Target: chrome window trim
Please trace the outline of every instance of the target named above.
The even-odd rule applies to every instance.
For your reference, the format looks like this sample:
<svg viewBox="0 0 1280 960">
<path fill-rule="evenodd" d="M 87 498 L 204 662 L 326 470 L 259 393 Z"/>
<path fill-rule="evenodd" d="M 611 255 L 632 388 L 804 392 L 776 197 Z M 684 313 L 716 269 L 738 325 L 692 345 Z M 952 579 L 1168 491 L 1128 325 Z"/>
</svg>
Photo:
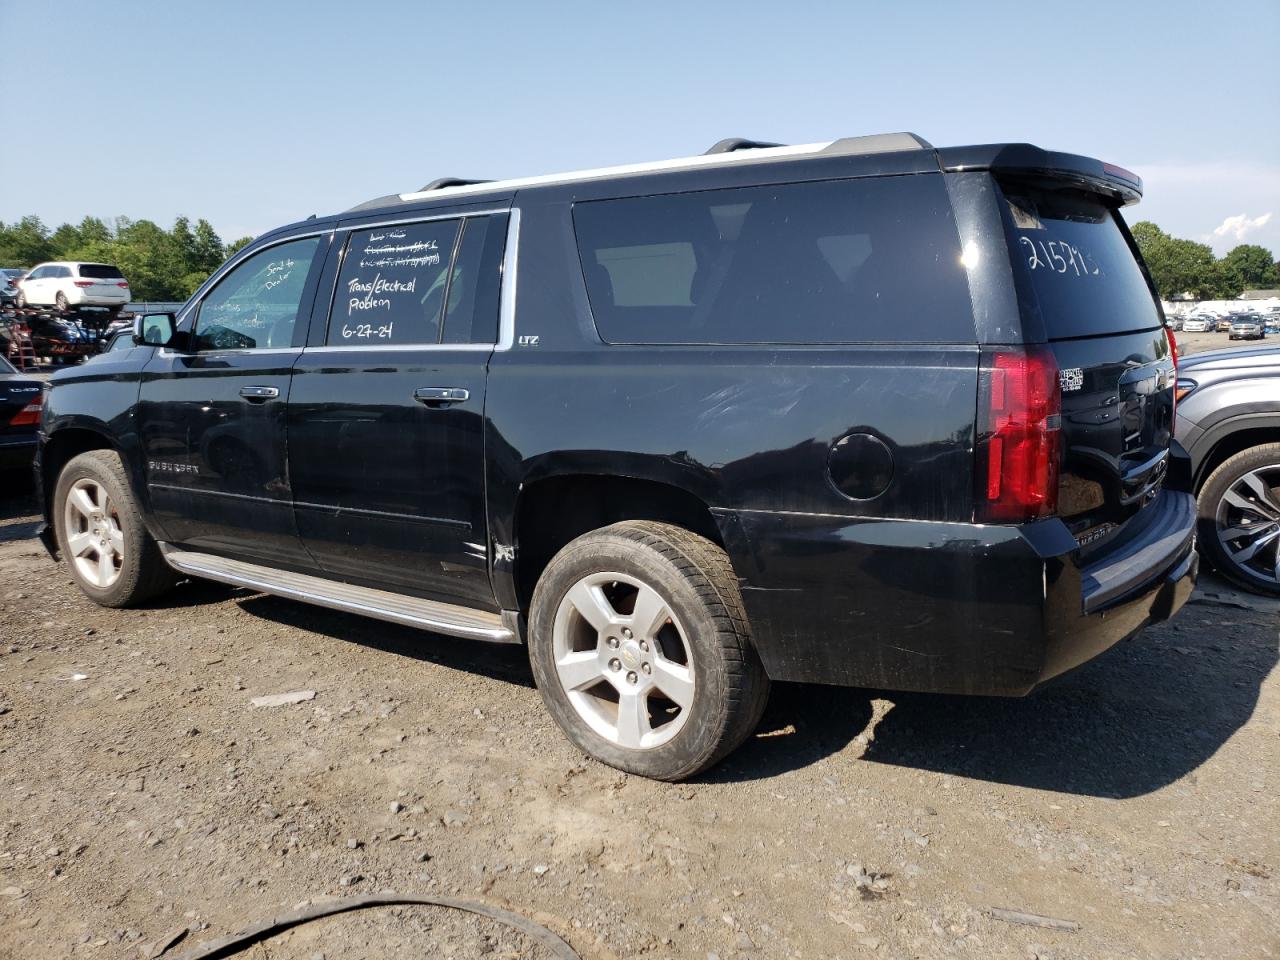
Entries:
<svg viewBox="0 0 1280 960">
<path fill-rule="evenodd" d="M 461 212 L 445 215 L 343 226 L 349 235 L 358 230 L 396 224 L 403 224 L 508 214 L 507 236 L 502 263 L 499 299 L 499 326 L 497 343 L 454 344 L 438 343 L 412 344 L 326 344 L 304 347 L 306 354 L 359 352 L 366 351 L 424 352 L 485 352 L 510 350 L 514 343 L 514 333 L 520 214 L 518 206 Z M 335 273 L 329 308 L 326 314 L 326 339 L 342 270 L 340 265 Z"/>
<path fill-rule="evenodd" d="M 403 345 L 387 344 L 362 344 L 360 345 L 323 345 L 303 348 L 306 354 L 362 352 L 371 351 L 393 352 L 397 353 L 414 352 L 460 351 L 465 352 L 489 352 L 495 349 L 494 344 L 407 344 Z"/>
<path fill-rule="evenodd" d="M 339 228 L 350 232 L 387 226 L 400 225 L 452 219 L 464 219 L 469 217 L 486 216 L 507 213 L 510 208 L 505 206 L 472 210 L 457 210 L 453 212 L 433 215 L 423 215 L 386 220 L 363 222 L 340 221 Z"/>
<path fill-rule="evenodd" d="M 512 207 L 509 214 L 507 238 L 504 253 L 502 268 L 499 308 L 499 335 L 495 351 L 508 351 L 514 346 L 520 222 L 520 208 Z"/>
<path fill-rule="evenodd" d="M 304 348 L 300 347 L 276 348 L 234 348 L 214 350 L 199 351 L 188 353 L 172 351 L 162 347 L 157 350 L 157 356 L 168 357 L 178 356 L 197 357 L 217 357 L 247 355 L 259 355 L 301 353 Z"/>
</svg>

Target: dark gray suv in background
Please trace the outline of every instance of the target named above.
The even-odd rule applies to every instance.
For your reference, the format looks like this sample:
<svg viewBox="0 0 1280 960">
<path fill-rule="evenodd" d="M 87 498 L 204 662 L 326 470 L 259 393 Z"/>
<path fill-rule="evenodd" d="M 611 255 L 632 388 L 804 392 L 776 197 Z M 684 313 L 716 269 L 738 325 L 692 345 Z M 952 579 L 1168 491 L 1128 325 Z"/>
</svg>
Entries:
<svg viewBox="0 0 1280 960">
<path fill-rule="evenodd" d="M 1280 348 L 1257 347 L 1207 352 L 1180 361 L 1176 436 L 1191 456 L 1199 508 L 1199 545 L 1217 571 L 1244 587 L 1265 594 L 1280 595 Z"/>
</svg>

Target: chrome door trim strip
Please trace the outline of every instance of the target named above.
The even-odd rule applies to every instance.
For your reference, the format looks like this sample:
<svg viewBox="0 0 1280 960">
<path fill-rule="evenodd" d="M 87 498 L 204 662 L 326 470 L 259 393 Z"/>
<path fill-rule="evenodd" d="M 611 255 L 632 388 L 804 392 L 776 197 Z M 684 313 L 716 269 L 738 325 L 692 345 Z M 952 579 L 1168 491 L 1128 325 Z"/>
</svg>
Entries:
<svg viewBox="0 0 1280 960">
<path fill-rule="evenodd" d="M 305 501 L 273 498 L 159 482 L 147 481 L 148 489 L 166 490 L 181 493 L 226 498 L 293 508 L 299 508 L 328 513 L 348 513 L 459 528 L 469 530 L 472 525 L 464 521 L 448 518 L 433 517 Z"/>
<path fill-rule="evenodd" d="M 449 213 L 420 215 L 394 219 L 365 222 L 357 222 L 358 217 L 340 219 L 338 229 L 354 232 L 362 230 L 388 226 L 454 219 L 463 219 L 471 217 L 496 215 L 508 212 L 509 207 L 494 207 L 494 208 L 455 210 Z"/>
<path fill-rule="evenodd" d="M 182 550 L 161 542 L 160 547 L 167 562 L 179 572 L 321 606 L 454 636 L 504 643 L 520 642 L 514 631 L 505 625 L 502 614 L 355 585 L 234 560 L 210 554 Z"/>
</svg>

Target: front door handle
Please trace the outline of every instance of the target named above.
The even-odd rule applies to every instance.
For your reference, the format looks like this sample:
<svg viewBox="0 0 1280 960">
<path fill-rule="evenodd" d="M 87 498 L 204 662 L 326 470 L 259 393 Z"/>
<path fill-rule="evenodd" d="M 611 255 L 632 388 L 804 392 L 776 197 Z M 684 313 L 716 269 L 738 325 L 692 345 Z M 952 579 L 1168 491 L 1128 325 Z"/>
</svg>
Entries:
<svg viewBox="0 0 1280 960">
<path fill-rule="evenodd" d="M 241 397 L 251 402 L 264 402 L 268 400 L 279 398 L 279 388 L 272 386 L 252 385 L 242 387 L 239 392 Z"/>
<path fill-rule="evenodd" d="M 430 407 L 440 407 L 469 400 L 469 390 L 462 388 L 424 388 L 414 390 L 414 399 L 419 402 Z"/>
</svg>

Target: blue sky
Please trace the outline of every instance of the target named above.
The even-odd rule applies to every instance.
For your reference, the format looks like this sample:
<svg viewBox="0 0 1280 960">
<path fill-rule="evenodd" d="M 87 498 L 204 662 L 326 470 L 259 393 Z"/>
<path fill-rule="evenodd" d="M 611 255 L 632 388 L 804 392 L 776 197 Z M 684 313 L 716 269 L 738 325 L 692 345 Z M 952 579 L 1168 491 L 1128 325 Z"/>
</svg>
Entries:
<svg viewBox="0 0 1280 960">
<path fill-rule="evenodd" d="M 1103 158 L 1144 174 L 1148 197 L 1129 217 L 1152 219 L 1175 234 L 1212 242 L 1220 254 L 1243 238 L 1280 252 L 1280 88 L 1274 55 L 1280 35 L 1280 0 L 1061 2 L 817 2 L 479 3 L 196 2 L 77 2 L 0 0 L 1 82 L 11 138 L 0 151 L 0 220 L 35 212 L 50 226 L 86 215 L 148 217 L 168 226 L 177 214 L 208 218 L 227 240 L 387 193 L 413 189 L 438 176 L 506 177 L 693 154 L 730 135 L 797 143 L 908 129 L 939 145 L 1018 140 Z"/>
</svg>

